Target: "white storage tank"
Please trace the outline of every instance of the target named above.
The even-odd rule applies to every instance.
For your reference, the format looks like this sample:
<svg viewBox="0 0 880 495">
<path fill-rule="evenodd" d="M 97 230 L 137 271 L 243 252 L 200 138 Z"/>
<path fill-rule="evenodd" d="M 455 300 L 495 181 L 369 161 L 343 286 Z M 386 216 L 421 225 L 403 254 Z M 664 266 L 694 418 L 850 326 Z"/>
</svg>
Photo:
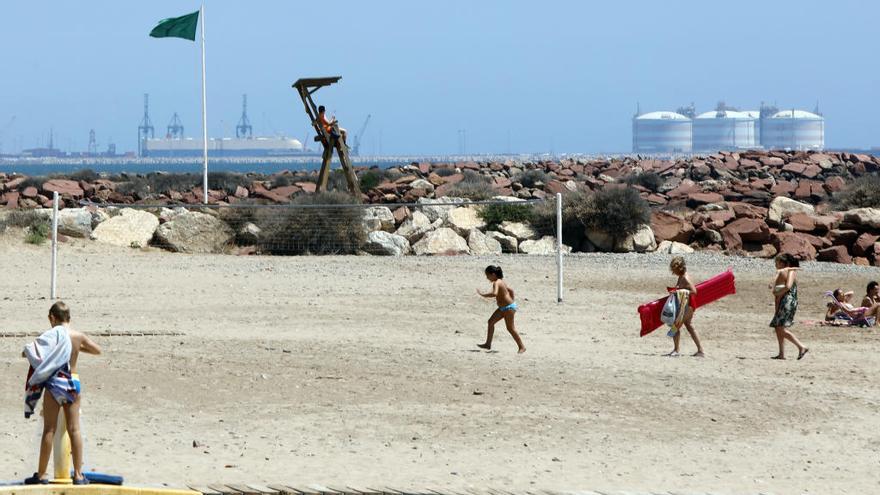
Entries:
<svg viewBox="0 0 880 495">
<path fill-rule="evenodd" d="M 633 117 L 633 152 L 650 154 L 655 153 L 692 153 L 692 120 L 683 115 L 668 111 L 657 111 Z"/>
<path fill-rule="evenodd" d="M 745 112 L 726 110 L 719 110 L 702 113 L 693 120 L 693 150 L 700 152 L 710 152 L 749 149 L 753 149 L 756 145 L 756 119 Z"/>
<path fill-rule="evenodd" d="M 824 149 L 824 119 L 821 115 L 801 110 L 787 110 L 779 112 L 764 120 L 762 129 L 763 147 L 767 149 L 815 150 Z"/>
</svg>

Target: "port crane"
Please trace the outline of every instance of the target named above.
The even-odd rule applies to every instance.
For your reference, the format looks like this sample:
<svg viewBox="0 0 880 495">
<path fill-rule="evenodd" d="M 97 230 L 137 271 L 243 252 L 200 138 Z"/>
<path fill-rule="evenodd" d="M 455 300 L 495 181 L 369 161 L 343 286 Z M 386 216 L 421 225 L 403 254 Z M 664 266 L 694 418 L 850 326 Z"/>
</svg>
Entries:
<svg viewBox="0 0 880 495">
<path fill-rule="evenodd" d="M 249 139 L 253 137 L 253 128 L 247 115 L 247 95 L 243 94 L 242 110 L 242 114 L 236 128 L 236 138 L 245 138 Z"/>
<path fill-rule="evenodd" d="M 179 117 L 175 111 L 172 118 L 167 127 L 167 132 L 166 137 L 169 139 L 183 139 L 184 135 L 184 128 L 182 122 Z"/>
<path fill-rule="evenodd" d="M 139 156 L 144 156 L 145 149 L 144 142 L 149 138 L 151 139 L 155 137 L 154 132 L 154 128 L 149 115 L 149 94 L 144 94 L 144 114 L 141 122 L 138 128 L 138 152 Z"/>
<path fill-rule="evenodd" d="M 371 118 L 371 114 L 368 114 L 364 122 L 358 132 L 354 137 L 353 146 L 351 147 L 351 151 L 353 156 L 360 156 L 359 151 L 361 143 L 362 138 L 366 130 Z"/>
<path fill-rule="evenodd" d="M 341 75 L 332 77 L 308 78 L 298 79 L 292 86 L 299 94 L 303 102 L 306 112 L 317 135 L 314 140 L 321 143 L 324 149 L 322 156 L 322 165 L 318 176 L 317 191 L 322 192 L 327 190 L 331 161 L 335 149 L 339 158 L 350 192 L 360 198 L 361 192 L 358 179 L 352 166 L 349 155 L 349 147 L 342 138 L 337 121 L 331 125 L 331 133 L 326 130 L 323 122 L 318 122 L 318 107 L 312 99 L 312 94 L 321 88 L 337 83 L 341 79 Z"/>
</svg>

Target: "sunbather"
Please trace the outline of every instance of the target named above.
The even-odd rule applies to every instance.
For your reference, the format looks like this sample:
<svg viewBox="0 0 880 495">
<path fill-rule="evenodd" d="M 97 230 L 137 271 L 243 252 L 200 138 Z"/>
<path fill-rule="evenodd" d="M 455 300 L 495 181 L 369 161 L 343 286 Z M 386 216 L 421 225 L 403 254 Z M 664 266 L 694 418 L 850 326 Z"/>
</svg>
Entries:
<svg viewBox="0 0 880 495">
<path fill-rule="evenodd" d="M 874 304 L 869 307 L 855 307 L 850 303 L 853 292 L 849 291 L 845 292 L 841 289 L 837 289 L 832 292 L 826 293 L 832 300 L 829 308 L 826 313 L 826 321 L 844 320 L 848 322 L 852 325 L 869 326 L 874 326 L 880 316 L 880 304 Z M 830 320 L 829 315 L 834 315 Z"/>
<path fill-rule="evenodd" d="M 866 290 L 866 294 L 863 299 L 861 305 L 863 307 L 870 307 L 876 304 L 880 304 L 880 285 L 877 281 L 872 281 L 868 283 Z"/>
</svg>

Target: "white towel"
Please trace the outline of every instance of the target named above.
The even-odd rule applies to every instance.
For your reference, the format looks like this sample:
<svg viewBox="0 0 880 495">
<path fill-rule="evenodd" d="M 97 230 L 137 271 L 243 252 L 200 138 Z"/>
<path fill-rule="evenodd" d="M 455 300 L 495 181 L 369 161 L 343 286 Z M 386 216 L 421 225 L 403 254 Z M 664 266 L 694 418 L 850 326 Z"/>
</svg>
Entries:
<svg viewBox="0 0 880 495">
<path fill-rule="evenodd" d="M 28 382 L 29 387 L 42 384 L 64 366 L 69 364 L 72 351 L 72 345 L 67 328 L 61 324 L 42 334 L 33 342 L 24 346 L 24 353 L 34 371 Z"/>
</svg>

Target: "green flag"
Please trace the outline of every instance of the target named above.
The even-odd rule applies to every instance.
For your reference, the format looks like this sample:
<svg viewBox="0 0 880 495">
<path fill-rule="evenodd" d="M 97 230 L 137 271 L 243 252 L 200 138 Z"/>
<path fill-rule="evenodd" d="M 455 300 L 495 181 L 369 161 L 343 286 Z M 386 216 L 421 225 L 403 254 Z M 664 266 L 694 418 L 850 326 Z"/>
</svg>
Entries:
<svg viewBox="0 0 880 495">
<path fill-rule="evenodd" d="M 197 24 L 198 24 L 199 10 L 190 14 L 178 17 L 165 19 L 159 22 L 159 24 L 150 32 L 150 36 L 155 38 L 174 37 L 195 41 Z"/>
</svg>

